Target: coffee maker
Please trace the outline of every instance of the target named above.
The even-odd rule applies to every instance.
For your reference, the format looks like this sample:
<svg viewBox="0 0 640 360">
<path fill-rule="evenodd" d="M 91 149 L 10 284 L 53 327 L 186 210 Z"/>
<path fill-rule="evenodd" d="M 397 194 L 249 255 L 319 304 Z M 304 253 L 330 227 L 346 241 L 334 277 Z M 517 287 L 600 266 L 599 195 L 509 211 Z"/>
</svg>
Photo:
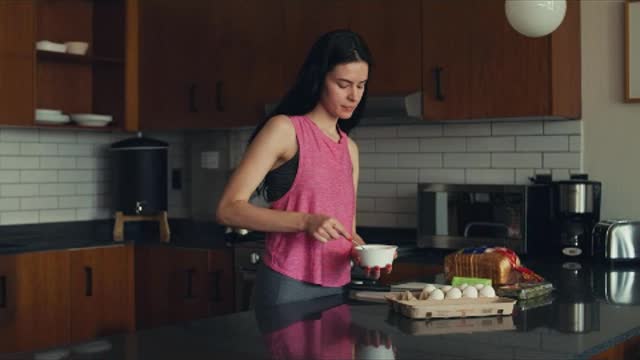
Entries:
<svg viewBox="0 0 640 360">
<path fill-rule="evenodd" d="M 601 183 L 596 181 L 589 181 L 586 174 L 572 175 L 571 180 L 557 181 L 553 183 L 554 223 L 554 232 L 561 256 L 571 258 L 591 257 L 593 253 L 592 240 L 592 229 L 600 219 L 601 189 Z"/>
</svg>

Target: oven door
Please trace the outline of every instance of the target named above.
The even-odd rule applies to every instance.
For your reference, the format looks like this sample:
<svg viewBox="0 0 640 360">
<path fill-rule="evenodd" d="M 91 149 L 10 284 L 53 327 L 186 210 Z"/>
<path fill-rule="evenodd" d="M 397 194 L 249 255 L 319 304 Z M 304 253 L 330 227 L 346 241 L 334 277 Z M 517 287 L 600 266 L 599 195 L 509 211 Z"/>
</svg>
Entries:
<svg viewBox="0 0 640 360">
<path fill-rule="evenodd" d="M 236 312 L 249 310 L 253 308 L 254 302 L 253 296 L 258 264 L 260 263 L 263 250 L 262 248 L 234 248 L 235 272 L 235 297 L 236 301 L 235 308 Z"/>
</svg>

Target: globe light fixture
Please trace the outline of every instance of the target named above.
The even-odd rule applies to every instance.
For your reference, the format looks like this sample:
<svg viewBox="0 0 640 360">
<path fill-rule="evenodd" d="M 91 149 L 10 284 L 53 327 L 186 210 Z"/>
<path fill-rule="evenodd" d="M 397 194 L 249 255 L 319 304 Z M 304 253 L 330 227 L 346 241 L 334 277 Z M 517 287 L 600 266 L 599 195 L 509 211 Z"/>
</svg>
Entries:
<svg viewBox="0 0 640 360">
<path fill-rule="evenodd" d="M 566 0 L 505 0 L 505 13 L 509 23 L 515 30 L 524 35 L 530 37 L 541 37 L 549 34 L 556 30 L 563 20 L 566 12 Z"/>
</svg>

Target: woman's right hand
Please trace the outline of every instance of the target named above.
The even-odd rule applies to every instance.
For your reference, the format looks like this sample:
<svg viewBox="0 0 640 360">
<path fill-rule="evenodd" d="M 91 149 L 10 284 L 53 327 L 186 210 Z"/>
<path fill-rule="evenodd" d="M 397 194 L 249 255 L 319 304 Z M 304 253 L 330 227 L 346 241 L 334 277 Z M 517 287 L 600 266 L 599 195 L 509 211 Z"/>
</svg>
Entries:
<svg viewBox="0 0 640 360">
<path fill-rule="evenodd" d="M 347 231 L 342 223 L 336 219 L 327 215 L 317 214 L 308 214 L 306 221 L 305 231 L 319 241 L 324 242 L 335 240 L 342 238 L 351 241 L 352 235 Z"/>
</svg>

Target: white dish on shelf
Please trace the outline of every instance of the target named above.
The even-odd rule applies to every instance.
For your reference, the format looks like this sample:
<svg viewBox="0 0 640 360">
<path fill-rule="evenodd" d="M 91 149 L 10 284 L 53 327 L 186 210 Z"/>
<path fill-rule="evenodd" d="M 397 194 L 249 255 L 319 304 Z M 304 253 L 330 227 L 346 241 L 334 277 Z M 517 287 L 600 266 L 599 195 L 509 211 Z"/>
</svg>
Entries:
<svg viewBox="0 0 640 360">
<path fill-rule="evenodd" d="M 36 118 L 37 118 L 43 115 L 49 116 L 50 115 L 61 115 L 62 113 L 62 111 L 57 109 L 49 109 L 39 108 L 35 110 L 35 114 Z"/>
<path fill-rule="evenodd" d="M 52 52 L 65 53 L 67 50 L 67 45 L 46 40 L 44 40 L 36 42 L 36 49 L 39 50 L 48 51 Z"/>
<path fill-rule="evenodd" d="M 89 45 L 87 42 L 77 41 L 73 41 L 69 42 L 64 43 L 66 47 L 66 52 L 70 54 L 81 55 L 85 55 L 87 52 Z"/>
<path fill-rule="evenodd" d="M 71 114 L 71 120 L 78 124 L 83 126 L 96 127 L 102 127 L 108 125 L 112 120 L 112 116 L 110 115 L 92 114 L 88 114 Z"/>
<path fill-rule="evenodd" d="M 37 114 L 35 120 L 36 123 L 45 124 L 66 124 L 70 122 L 70 118 L 68 115 L 62 114 L 48 113 L 44 113 L 42 114 Z"/>
</svg>

